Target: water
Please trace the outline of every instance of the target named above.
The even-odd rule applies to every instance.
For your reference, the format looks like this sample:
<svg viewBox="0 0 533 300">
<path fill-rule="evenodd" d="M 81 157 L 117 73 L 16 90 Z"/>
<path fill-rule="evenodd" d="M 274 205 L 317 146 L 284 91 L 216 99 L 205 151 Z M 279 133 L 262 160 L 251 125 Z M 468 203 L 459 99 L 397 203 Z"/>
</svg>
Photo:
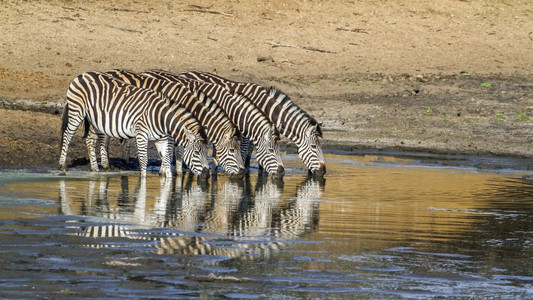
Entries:
<svg viewBox="0 0 533 300">
<path fill-rule="evenodd" d="M 290 155 L 284 158 L 288 173 L 282 182 L 265 178 L 254 172 L 245 180 L 233 181 L 223 174 L 204 183 L 188 176 L 168 181 L 153 175 L 142 181 L 136 172 L 116 172 L 97 174 L 73 172 L 67 177 L 45 174 L 6 172 L 0 174 L 0 296 L 14 298 L 81 298 L 193 298 L 220 297 L 250 299 L 261 298 L 533 298 L 533 184 L 531 171 L 480 171 L 470 167 L 448 167 L 449 163 L 422 162 L 419 158 L 367 155 L 331 155 L 326 156 L 328 167 L 327 179 L 319 181 L 306 177 L 297 158 Z"/>
</svg>

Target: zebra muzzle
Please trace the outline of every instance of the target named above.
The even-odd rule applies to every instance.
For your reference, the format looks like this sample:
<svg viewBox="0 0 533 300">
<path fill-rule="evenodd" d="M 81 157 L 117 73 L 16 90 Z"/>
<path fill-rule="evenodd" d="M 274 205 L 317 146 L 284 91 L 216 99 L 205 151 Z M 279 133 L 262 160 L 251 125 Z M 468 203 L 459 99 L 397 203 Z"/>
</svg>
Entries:
<svg viewBox="0 0 533 300">
<path fill-rule="evenodd" d="M 245 169 L 243 168 L 239 168 L 238 172 L 233 174 L 230 174 L 230 178 L 240 179 L 244 177 L 245 173 Z"/>
<path fill-rule="evenodd" d="M 201 174 L 199 176 L 200 179 L 209 179 L 210 175 L 209 168 L 205 167 L 202 170 Z"/>
<path fill-rule="evenodd" d="M 285 172 L 284 171 L 284 167 L 280 165 L 277 167 L 276 174 L 275 172 L 274 176 L 279 177 L 283 177 L 283 176 Z"/>
<path fill-rule="evenodd" d="M 321 176 L 325 174 L 326 172 L 326 165 L 323 163 L 319 163 L 319 165 L 318 169 L 313 170 L 312 173 L 313 175 L 317 175 Z"/>
</svg>

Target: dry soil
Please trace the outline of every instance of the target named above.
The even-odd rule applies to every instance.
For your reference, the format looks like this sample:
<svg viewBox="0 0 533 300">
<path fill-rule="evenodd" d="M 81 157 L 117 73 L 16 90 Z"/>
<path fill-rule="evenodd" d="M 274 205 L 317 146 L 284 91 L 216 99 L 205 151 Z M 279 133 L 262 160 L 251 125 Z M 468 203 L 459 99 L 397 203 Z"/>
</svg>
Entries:
<svg viewBox="0 0 533 300">
<path fill-rule="evenodd" d="M 156 68 L 179 72 L 189 70 L 217 71 L 221 76 L 278 87 L 323 124 L 325 151 L 346 150 L 384 151 L 392 150 L 457 154 L 519 156 L 527 159 L 533 157 L 533 8 L 530 1 L 451 1 L 200 1 L 4 1 L 0 4 L 0 169 L 23 168 L 35 169 L 56 167 L 59 155 L 60 121 L 65 92 L 71 80 L 81 72 L 123 68 L 139 71 Z M 69 162 L 87 156 L 79 134 L 71 146 Z M 111 155 L 119 155 L 116 144 Z"/>
</svg>

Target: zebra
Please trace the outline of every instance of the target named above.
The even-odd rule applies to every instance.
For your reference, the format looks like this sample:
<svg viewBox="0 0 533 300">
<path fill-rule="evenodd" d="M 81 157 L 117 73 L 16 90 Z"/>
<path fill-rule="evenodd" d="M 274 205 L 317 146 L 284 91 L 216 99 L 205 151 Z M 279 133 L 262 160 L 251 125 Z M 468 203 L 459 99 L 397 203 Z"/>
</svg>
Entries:
<svg viewBox="0 0 533 300">
<path fill-rule="evenodd" d="M 179 83 L 171 82 L 137 74 L 133 72 L 125 70 L 116 69 L 104 73 L 112 76 L 124 82 L 138 87 L 150 89 L 160 93 L 172 100 L 178 105 L 186 109 L 193 114 L 204 128 L 208 139 L 213 142 L 214 148 L 214 159 L 218 163 L 231 175 L 237 177 L 242 177 L 244 173 L 244 166 L 240 151 L 241 133 L 224 112 L 215 102 L 210 99 L 206 101 L 200 102 L 196 96 L 201 92 L 196 91 L 191 96 L 186 87 Z M 108 159 L 102 155 L 102 161 L 107 163 Z"/>
<path fill-rule="evenodd" d="M 148 158 L 147 151 L 148 140 L 155 140 L 161 157 L 169 157 L 168 153 L 168 139 L 172 138 L 174 143 L 184 147 L 184 160 L 194 174 L 204 178 L 209 178 L 209 171 L 207 159 L 206 141 L 207 137 L 203 129 L 195 118 L 183 108 L 156 92 L 126 84 L 110 76 L 97 72 L 87 72 L 79 75 L 72 81 L 67 92 L 67 99 L 62 118 L 61 135 L 61 152 L 59 161 L 61 174 L 65 174 L 67 170 L 66 160 L 69 143 L 80 124 L 84 121 L 94 127 L 97 133 L 123 139 L 136 137 L 141 176 L 145 178 Z M 170 159 L 162 161 L 162 166 L 165 170 L 164 175 L 171 178 Z M 96 158 L 90 154 L 91 160 Z"/>
<path fill-rule="evenodd" d="M 284 173 L 284 168 L 279 149 L 279 133 L 276 128 L 258 108 L 244 97 L 240 95 L 231 95 L 227 90 L 220 86 L 205 82 L 188 79 L 166 71 L 158 70 L 150 70 L 140 74 L 174 82 L 179 82 L 183 84 L 193 91 L 202 91 L 198 98 L 206 102 L 208 97 L 214 100 L 226 113 L 233 122 L 241 131 L 254 145 L 256 149 L 258 164 L 263 168 L 271 175 L 279 177 L 283 177 Z"/>
<path fill-rule="evenodd" d="M 321 125 L 312 117 L 292 101 L 289 96 L 277 89 L 273 88 L 267 88 L 257 84 L 233 81 L 211 73 L 198 71 L 182 72 L 178 75 L 186 78 L 214 83 L 222 86 L 232 93 L 244 95 L 260 109 L 264 112 L 271 122 L 275 124 L 279 132 L 294 142 L 298 149 L 298 155 L 312 174 L 321 176 L 326 173 L 326 167 L 322 149 L 319 140 L 322 136 Z"/>
</svg>

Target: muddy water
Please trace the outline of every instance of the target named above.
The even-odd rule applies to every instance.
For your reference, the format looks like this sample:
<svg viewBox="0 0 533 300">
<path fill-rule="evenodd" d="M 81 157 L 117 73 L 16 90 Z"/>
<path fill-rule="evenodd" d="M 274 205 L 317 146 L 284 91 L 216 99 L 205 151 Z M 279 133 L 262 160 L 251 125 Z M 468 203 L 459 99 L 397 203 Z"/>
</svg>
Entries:
<svg viewBox="0 0 533 300">
<path fill-rule="evenodd" d="M 285 157 L 288 173 L 282 182 L 261 177 L 254 172 L 242 181 L 233 181 L 222 175 L 203 183 L 187 176 L 173 180 L 163 180 L 154 175 L 140 181 L 136 172 L 96 174 L 73 172 L 66 177 L 47 174 L 0 173 L 0 296 L 68 298 L 90 297 L 169 298 L 221 297 L 236 298 L 405 298 L 458 297 L 533 298 L 533 184 L 531 171 L 481 171 L 468 167 L 448 167 L 416 158 L 368 155 L 333 155 L 329 154 L 327 179 L 319 181 L 306 177 L 296 156 Z"/>
</svg>

